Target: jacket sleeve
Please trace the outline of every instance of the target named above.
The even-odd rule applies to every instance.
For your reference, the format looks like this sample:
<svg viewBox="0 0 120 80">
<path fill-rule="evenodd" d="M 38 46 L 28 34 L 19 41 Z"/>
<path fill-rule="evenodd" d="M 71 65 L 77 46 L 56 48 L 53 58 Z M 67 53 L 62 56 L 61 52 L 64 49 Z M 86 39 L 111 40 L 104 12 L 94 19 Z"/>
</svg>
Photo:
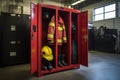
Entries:
<svg viewBox="0 0 120 80">
<path fill-rule="evenodd" d="M 48 31 L 47 38 L 49 41 L 49 43 L 54 43 L 54 38 L 55 28 L 55 24 L 52 22 L 50 22 L 48 27 Z"/>
<path fill-rule="evenodd" d="M 66 32 L 65 25 L 63 25 L 63 43 L 67 43 L 67 37 Z"/>
</svg>

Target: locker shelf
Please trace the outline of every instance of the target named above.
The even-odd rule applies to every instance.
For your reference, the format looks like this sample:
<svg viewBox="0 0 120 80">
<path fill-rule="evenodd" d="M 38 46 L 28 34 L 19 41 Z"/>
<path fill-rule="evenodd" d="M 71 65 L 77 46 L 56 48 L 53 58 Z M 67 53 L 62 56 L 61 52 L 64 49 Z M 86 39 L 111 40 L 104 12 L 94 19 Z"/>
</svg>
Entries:
<svg viewBox="0 0 120 80">
<path fill-rule="evenodd" d="M 50 71 L 46 70 L 47 71 L 41 71 L 41 74 L 47 74 L 60 71 L 72 69 L 77 68 L 79 68 L 81 66 L 78 64 L 75 65 L 67 66 L 55 68 Z"/>
</svg>

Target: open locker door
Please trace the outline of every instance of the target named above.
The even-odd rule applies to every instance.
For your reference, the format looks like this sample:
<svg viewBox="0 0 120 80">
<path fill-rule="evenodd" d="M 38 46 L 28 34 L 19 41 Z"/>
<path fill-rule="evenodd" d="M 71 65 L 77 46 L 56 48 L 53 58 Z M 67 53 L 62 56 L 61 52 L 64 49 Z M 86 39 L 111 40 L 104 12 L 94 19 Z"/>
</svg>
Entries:
<svg viewBox="0 0 120 80">
<path fill-rule="evenodd" d="M 79 24 L 78 31 L 78 56 L 79 56 L 78 60 L 79 64 L 86 66 L 88 66 L 88 12 L 86 11 L 84 12 L 82 12 L 80 13 L 78 19 L 79 17 L 78 24 Z"/>
<path fill-rule="evenodd" d="M 31 3 L 30 8 L 31 12 L 30 10 L 31 16 L 31 26 L 30 31 L 31 37 L 30 35 L 31 40 L 30 38 L 31 42 L 31 75 L 37 71 L 37 5 Z"/>
</svg>

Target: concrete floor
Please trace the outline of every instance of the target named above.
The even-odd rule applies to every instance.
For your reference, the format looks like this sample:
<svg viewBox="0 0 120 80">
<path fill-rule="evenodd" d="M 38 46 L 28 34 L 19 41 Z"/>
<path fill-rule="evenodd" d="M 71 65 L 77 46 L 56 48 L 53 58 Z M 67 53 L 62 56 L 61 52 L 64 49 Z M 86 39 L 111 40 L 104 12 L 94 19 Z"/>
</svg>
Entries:
<svg viewBox="0 0 120 80">
<path fill-rule="evenodd" d="M 99 52 L 91 51 L 89 53 L 89 65 L 88 69 L 87 67 L 80 66 L 82 67 L 79 69 L 68 70 L 66 71 L 55 73 L 47 75 L 42 76 L 44 77 L 39 77 L 39 78 L 34 75 L 32 76 L 31 77 L 29 73 L 30 69 L 30 65 L 28 64 L 12 66 L 1 68 L 0 69 L 0 80 L 120 80 L 120 54 L 111 54 Z"/>
</svg>

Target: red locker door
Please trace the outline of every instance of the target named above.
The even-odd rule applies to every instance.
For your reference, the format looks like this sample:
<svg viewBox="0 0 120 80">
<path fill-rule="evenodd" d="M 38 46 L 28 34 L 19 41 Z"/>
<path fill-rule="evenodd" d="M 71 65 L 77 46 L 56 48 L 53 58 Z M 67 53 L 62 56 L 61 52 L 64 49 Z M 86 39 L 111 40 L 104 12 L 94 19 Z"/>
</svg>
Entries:
<svg viewBox="0 0 120 80">
<path fill-rule="evenodd" d="M 31 6 L 30 11 L 31 9 L 30 13 L 31 11 L 31 26 L 30 31 L 31 37 L 30 35 L 31 41 L 31 74 L 32 74 L 37 71 L 37 5 L 33 4 L 31 4 L 30 8 Z"/>
<path fill-rule="evenodd" d="M 86 11 L 84 12 L 82 12 L 80 13 L 78 19 L 79 17 L 78 22 L 78 26 L 79 24 L 78 31 L 78 51 L 79 55 L 77 56 L 79 56 L 78 60 L 79 59 L 78 61 L 80 65 L 81 64 L 85 66 L 88 66 L 88 12 Z"/>
</svg>

